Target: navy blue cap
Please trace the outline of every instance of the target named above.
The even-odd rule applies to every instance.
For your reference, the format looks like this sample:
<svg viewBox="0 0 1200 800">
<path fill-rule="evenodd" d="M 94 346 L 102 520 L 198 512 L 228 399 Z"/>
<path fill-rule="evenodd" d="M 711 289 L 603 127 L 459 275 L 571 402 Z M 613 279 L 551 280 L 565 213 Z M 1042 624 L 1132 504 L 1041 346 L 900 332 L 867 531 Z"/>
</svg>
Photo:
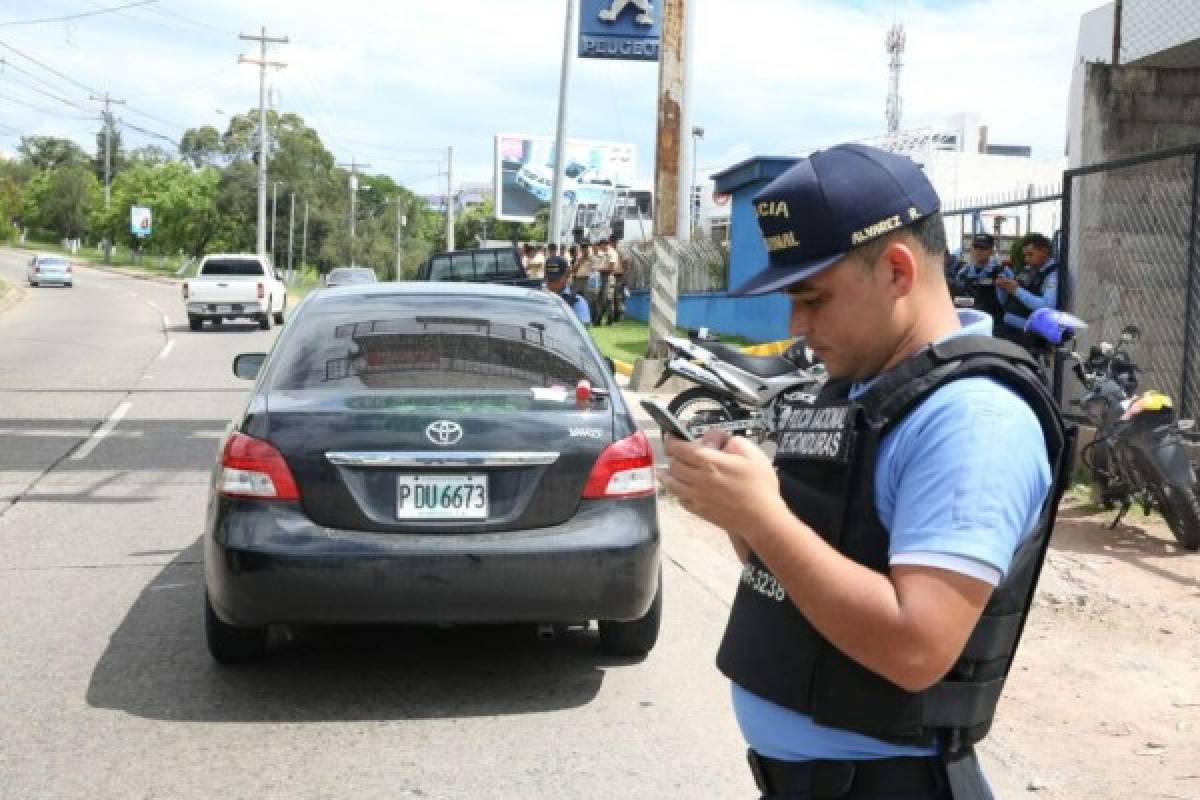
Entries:
<svg viewBox="0 0 1200 800">
<path fill-rule="evenodd" d="M 556 280 L 564 276 L 568 272 L 568 268 L 565 262 L 557 263 L 548 263 L 544 267 L 544 276 L 545 280 Z"/>
<path fill-rule="evenodd" d="M 769 265 L 731 293 L 740 296 L 757 295 L 776 291 L 815 275 L 844 257 L 851 250 L 933 214 L 940 209 L 940 200 L 921 168 L 909 158 L 864 145 L 846 144 L 810 154 L 771 182 L 754 197 L 754 207 L 769 256 Z"/>
</svg>

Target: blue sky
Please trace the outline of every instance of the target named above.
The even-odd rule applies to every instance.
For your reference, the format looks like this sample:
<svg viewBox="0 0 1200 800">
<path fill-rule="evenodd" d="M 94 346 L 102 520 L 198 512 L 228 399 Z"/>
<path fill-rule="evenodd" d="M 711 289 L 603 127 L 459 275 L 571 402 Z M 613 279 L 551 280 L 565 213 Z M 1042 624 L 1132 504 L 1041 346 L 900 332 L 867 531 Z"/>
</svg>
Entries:
<svg viewBox="0 0 1200 800">
<path fill-rule="evenodd" d="M 178 140 L 185 128 L 209 123 L 223 130 L 227 114 L 257 106 L 257 69 L 236 63 L 239 52 L 257 56 L 257 44 L 237 40 L 238 32 L 285 34 L 292 40 L 269 55 L 290 65 L 271 76 L 279 109 L 299 112 L 343 162 L 355 158 L 419 191 L 436 192 L 446 145 L 455 147 L 457 179 L 490 180 L 495 132 L 554 132 L 565 0 L 393 0 L 387 4 L 362 0 L 166 0 L 127 10 L 66 21 L 14 24 L 43 18 L 91 12 L 133 0 L 6 0 L 0 11 L 0 80 L 0 150 L 12 151 L 21 133 L 67 135 L 90 149 L 100 122 L 87 114 L 89 89 L 128 100 L 116 112 L 125 122 Z M 715 170 L 754 154 L 785 154 L 883 132 L 888 77 L 884 35 L 895 19 L 907 26 L 908 45 L 902 82 L 905 127 L 939 126 L 951 113 L 980 112 L 995 142 L 1032 144 L 1037 157 L 1061 156 L 1065 139 L 1066 98 L 1080 14 L 1102 4 L 1097 0 L 857 0 L 696 0 L 694 121 L 707 129 L 697 157 L 703 170 Z M 653 164 L 656 68 L 651 64 L 576 60 L 570 95 L 569 133 L 572 137 L 635 142 L 641 175 L 649 177 Z M 134 145 L 154 140 L 126 126 L 125 140 Z M 57 77 L 8 48 L 30 55 L 68 78 Z"/>
</svg>

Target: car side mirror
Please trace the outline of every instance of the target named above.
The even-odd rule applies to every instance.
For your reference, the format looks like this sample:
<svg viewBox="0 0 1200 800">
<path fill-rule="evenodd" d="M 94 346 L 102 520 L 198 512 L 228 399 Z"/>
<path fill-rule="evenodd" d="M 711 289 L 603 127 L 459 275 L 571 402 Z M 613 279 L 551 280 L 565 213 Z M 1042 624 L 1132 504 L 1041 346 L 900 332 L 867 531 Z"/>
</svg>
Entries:
<svg viewBox="0 0 1200 800">
<path fill-rule="evenodd" d="M 233 373 L 236 377 L 247 380 L 256 380 L 266 358 L 266 353 L 245 353 L 235 356 L 233 363 Z"/>
<path fill-rule="evenodd" d="M 1122 329 L 1120 336 L 1121 341 L 1127 343 L 1136 343 L 1140 338 L 1140 328 L 1136 325 L 1129 325 Z"/>
</svg>

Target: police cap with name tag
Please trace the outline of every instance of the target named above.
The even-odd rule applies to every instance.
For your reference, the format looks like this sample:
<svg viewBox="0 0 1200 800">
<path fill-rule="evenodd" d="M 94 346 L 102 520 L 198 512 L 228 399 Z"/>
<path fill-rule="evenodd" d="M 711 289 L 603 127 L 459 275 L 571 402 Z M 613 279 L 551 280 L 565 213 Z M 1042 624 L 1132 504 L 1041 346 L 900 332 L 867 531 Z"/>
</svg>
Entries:
<svg viewBox="0 0 1200 800">
<path fill-rule="evenodd" d="M 920 167 L 909 158 L 864 145 L 846 144 L 810 154 L 769 183 L 754 197 L 754 208 L 770 259 L 767 266 L 732 293 L 743 297 L 776 291 L 815 275 L 844 257 L 851 250 L 933 214 L 941 208 L 939 198 Z"/>
</svg>

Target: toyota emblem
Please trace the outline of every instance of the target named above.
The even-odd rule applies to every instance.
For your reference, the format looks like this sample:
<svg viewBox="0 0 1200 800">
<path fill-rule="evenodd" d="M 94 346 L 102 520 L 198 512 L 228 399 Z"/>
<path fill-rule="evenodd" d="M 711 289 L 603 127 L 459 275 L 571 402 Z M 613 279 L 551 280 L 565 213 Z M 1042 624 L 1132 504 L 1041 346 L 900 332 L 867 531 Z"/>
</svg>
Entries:
<svg viewBox="0 0 1200 800">
<path fill-rule="evenodd" d="M 460 424 L 447 420 L 440 420 L 432 423 L 426 428 L 426 434 L 430 441 L 439 446 L 449 446 L 458 443 L 463 435 L 463 430 Z"/>
</svg>

